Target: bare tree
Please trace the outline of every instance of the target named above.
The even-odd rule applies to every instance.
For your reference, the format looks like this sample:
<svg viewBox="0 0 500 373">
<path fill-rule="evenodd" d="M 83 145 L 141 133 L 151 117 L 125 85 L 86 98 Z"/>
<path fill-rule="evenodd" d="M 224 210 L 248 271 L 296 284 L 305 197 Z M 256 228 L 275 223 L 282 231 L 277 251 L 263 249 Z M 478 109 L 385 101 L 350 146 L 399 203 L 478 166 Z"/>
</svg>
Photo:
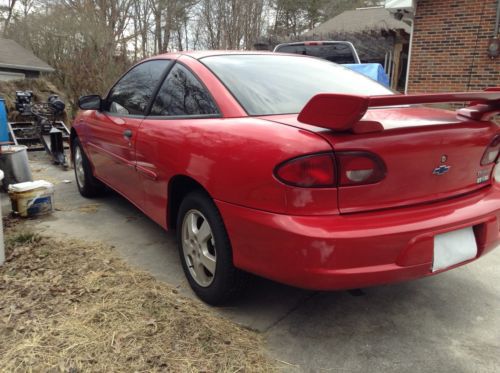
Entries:
<svg viewBox="0 0 500 373">
<path fill-rule="evenodd" d="M 198 29 L 200 36 L 203 40 L 203 45 L 210 49 L 229 49 L 250 48 L 262 33 L 264 21 L 263 16 L 264 4 L 263 0 L 248 1 L 240 0 L 201 0 L 199 7 L 197 9 L 197 18 L 200 25 Z"/>
<path fill-rule="evenodd" d="M 296 37 L 306 30 L 314 27 L 320 22 L 347 9 L 368 5 L 378 5 L 380 0 L 157 0 L 10 0 L 0 11 L 4 35 L 13 38 L 46 61 L 57 70 L 51 78 L 61 89 L 65 90 L 74 106 L 79 95 L 92 92 L 104 93 L 114 80 L 133 62 L 151 55 L 172 50 L 199 49 L 251 49 L 263 34 L 269 37 Z"/>
<path fill-rule="evenodd" d="M 108 10 L 103 11 L 97 1 L 78 0 L 59 2 L 51 5 L 44 13 L 38 12 L 31 14 L 13 24 L 9 29 L 10 35 L 23 45 L 31 49 L 56 70 L 52 77 L 55 83 L 66 92 L 71 103 L 75 105 L 78 97 L 83 94 L 93 92 L 104 93 L 107 88 L 125 69 L 131 62 L 120 44 L 123 38 L 126 21 L 120 18 L 129 17 L 123 9 Z"/>
<path fill-rule="evenodd" d="M 21 7 L 21 13 L 24 18 L 28 16 L 28 15 L 33 9 L 35 4 L 35 0 L 18 0 Z"/>
<path fill-rule="evenodd" d="M 16 6 L 17 0 L 8 0 L 6 5 L 0 7 L 0 12 L 2 13 L 3 21 L 4 21 L 3 28 L 3 33 L 5 34 L 7 30 L 11 20 L 14 13 L 14 7 Z"/>
</svg>

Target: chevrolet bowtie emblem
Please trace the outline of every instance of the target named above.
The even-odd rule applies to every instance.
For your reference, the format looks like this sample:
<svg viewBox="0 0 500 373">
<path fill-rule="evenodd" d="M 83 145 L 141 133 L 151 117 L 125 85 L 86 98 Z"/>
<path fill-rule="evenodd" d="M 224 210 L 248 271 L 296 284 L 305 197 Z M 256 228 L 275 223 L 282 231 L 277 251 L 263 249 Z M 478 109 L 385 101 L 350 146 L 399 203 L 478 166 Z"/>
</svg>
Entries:
<svg viewBox="0 0 500 373">
<path fill-rule="evenodd" d="M 450 170 L 451 166 L 443 165 L 437 167 L 433 170 L 433 174 L 439 176 L 440 176 L 447 173 Z"/>
</svg>

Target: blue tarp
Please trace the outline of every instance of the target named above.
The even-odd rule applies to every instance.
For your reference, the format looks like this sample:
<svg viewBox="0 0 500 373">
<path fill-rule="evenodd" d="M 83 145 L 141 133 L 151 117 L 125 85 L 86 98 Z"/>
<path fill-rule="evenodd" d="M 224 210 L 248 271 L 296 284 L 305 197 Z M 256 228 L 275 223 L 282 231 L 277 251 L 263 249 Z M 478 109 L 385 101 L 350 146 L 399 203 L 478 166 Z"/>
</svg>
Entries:
<svg viewBox="0 0 500 373">
<path fill-rule="evenodd" d="M 9 140 L 9 133 L 7 120 L 7 116 L 5 103 L 4 99 L 0 98 L 0 142 L 8 142 Z"/>
<path fill-rule="evenodd" d="M 375 63 L 362 63 L 360 64 L 346 64 L 342 65 L 348 68 L 364 75 L 371 78 L 388 87 L 389 87 L 389 79 L 383 68 L 381 64 Z"/>
</svg>

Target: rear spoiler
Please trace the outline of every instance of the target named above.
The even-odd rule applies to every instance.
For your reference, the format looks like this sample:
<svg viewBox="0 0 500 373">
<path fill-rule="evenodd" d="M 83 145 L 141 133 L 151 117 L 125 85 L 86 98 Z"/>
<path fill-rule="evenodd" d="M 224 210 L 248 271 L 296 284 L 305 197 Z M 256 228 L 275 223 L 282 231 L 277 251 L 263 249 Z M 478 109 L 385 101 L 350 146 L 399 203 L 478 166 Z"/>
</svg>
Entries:
<svg viewBox="0 0 500 373">
<path fill-rule="evenodd" d="M 478 92 L 450 93 L 398 95 L 364 96 L 340 94 L 319 94 L 313 97 L 304 107 L 297 117 L 300 122 L 330 129 L 336 131 L 350 131 L 356 133 L 376 132 L 383 130 L 382 124 L 372 121 L 361 121 L 369 108 L 420 104 L 466 102 L 470 102 L 470 106 L 457 110 L 458 116 L 480 121 L 490 120 L 493 116 L 500 113 L 500 87 Z"/>
</svg>

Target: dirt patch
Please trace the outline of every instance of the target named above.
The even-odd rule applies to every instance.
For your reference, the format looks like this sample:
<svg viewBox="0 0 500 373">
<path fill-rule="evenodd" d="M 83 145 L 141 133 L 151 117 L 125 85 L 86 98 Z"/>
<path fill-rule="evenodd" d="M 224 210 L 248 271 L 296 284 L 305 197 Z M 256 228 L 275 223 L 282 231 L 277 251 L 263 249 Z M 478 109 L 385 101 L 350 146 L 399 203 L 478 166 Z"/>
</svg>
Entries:
<svg viewBox="0 0 500 373">
<path fill-rule="evenodd" d="M 207 307 L 197 301 L 181 297 L 175 289 L 156 280 L 150 275 L 132 269 L 115 256 L 111 248 L 74 241 L 59 241 L 29 233 L 13 228 L 6 231 L 6 250 L 7 262 L 0 269 L 0 365 L 4 371 L 184 371 L 225 372 L 248 371 L 276 371 L 277 365 L 265 355 L 261 336 L 217 316 Z"/>
<path fill-rule="evenodd" d="M 99 210 L 100 204 L 87 204 L 85 205 L 81 206 L 77 209 L 81 212 L 84 213 L 95 213 Z"/>
</svg>

